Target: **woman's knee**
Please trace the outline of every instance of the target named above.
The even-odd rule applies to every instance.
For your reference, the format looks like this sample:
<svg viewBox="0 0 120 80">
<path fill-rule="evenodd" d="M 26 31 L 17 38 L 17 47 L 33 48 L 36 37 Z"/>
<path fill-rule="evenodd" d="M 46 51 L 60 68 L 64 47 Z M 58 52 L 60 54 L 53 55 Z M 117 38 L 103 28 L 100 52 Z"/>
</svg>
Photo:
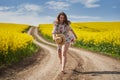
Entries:
<svg viewBox="0 0 120 80">
<path fill-rule="evenodd" d="M 59 55 L 63 53 L 61 51 L 57 51 L 57 52 Z"/>
<path fill-rule="evenodd" d="M 63 50 L 62 49 L 59 45 L 57 48 L 57 52 L 59 53 Z"/>
<path fill-rule="evenodd" d="M 66 57 L 66 54 L 62 54 L 63 57 Z"/>
<path fill-rule="evenodd" d="M 66 54 L 68 50 L 66 47 L 64 50 L 63 48 L 62 54 Z"/>
<path fill-rule="evenodd" d="M 62 54 L 62 50 L 57 50 L 58 55 L 59 54 Z"/>
<path fill-rule="evenodd" d="M 62 56 L 66 56 L 66 51 L 63 51 L 62 54 Z"/>
</svg>

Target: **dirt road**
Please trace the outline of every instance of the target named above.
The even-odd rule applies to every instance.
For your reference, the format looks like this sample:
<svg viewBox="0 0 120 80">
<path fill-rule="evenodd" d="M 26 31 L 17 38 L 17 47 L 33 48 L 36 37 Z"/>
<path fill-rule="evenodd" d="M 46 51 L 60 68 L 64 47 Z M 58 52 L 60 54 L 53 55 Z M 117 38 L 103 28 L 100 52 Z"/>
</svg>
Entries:
<svg viewBox="0 0 120 80">
<path fill-rule="evenodd" d="M 67 74 L 62 74 L 60 71 L 61 66 L 59 62 L 59 60 L 56 53 L 56 44 L 48 42 L 41 37 L 38 33 L 38 28 L 34 27 L 28 31 L 28 35 L 29 34 L 33 35 L 35 39 L 34 42 L 35 43 L 39 46 L 44 50 L 44 54 L 46 54 L 42 60 L 35 65 L 28 67 L 30 68 L 24 69 L 20 71 L 14 75 L 10 77 L 6 78 L 0 78 L 0 79 L 5 80 L 9 79 L 16 80 L 120 80 L 120 61 L 109 57 L 97 54 L 93 52 L 82 49 L 74 48 L 70 47 L 68 53 L 67 52 L 68 59 L 67 57 L 68 61 L 66 67 Z M 39 56 L 38 57 L 39 59 Z"/>
</svg>

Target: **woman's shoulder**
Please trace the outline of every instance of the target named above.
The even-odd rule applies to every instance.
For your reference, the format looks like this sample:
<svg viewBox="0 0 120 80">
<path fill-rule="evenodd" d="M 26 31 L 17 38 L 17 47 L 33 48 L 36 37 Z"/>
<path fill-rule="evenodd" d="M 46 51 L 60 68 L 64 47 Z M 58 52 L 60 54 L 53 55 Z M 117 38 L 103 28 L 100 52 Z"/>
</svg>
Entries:
<svg viewBox="0 0 120 80">
<path fill-rule="evenodd" d="M 52 23 L 56 26 L 58 25 L 58 20 L 56 20 Z"/>
</svg>

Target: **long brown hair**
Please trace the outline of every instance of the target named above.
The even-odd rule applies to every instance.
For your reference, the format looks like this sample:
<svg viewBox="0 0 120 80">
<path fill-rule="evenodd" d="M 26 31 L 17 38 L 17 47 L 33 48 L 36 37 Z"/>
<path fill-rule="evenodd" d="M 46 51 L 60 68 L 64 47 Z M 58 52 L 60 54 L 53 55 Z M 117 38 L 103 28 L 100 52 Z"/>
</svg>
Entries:
<svg viewBox="0 0 120 80">
<path fill-rule="evenodd" d="M 60 12 L 57 17 L 57 23 L 60 24 L 60 16 L 63 15 L 65 19 L 64 22 L 65 24 L 69 25 L 70 23 L 71 22 L 67 19 L 67 15 L 63 12 Z"/>
</svg>

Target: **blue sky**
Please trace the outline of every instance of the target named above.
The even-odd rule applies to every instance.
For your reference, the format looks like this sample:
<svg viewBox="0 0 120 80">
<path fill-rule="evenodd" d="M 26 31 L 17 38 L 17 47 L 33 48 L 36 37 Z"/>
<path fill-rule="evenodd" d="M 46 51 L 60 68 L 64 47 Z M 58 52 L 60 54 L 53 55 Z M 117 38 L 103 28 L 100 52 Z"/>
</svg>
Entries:
<svg viewBox="0 0 120 80">
<path fill-rule="evenodd" d="M 64 11 L 67 15 L 69 20 L 73 22 L 84 22 L 91 21 L 89 22 L 96 21 L 120 21 L 120 0 L 1 0 L 0 3 L 0 22 L 20 23 L 26 24 L 37 25 L 41 23 L 51 23 L 55 20 L 58 13 Z"/>
</svg>

